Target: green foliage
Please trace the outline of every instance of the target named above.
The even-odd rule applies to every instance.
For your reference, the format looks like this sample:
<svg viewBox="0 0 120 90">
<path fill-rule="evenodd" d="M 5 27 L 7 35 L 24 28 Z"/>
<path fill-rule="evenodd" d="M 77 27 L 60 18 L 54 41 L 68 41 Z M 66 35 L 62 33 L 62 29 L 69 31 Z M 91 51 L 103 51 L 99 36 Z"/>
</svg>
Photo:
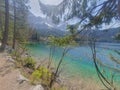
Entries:
<svg viewBox="0 0 120 90">
<path fill-rule="evenodd" d="M 11 55 L 14 60 L 18 62 L 21 60 L 20 53 L 19 52 L 15 50 L 16 51 L 12 51 Z"/>
<path fill-rule="evenodd" d="M 50 78 L 51 77 L 51 73 L 50 72 L 47 68 L 43 67 L 40 67 L 38 70 L 42 72 L 42 78 L 45 79 Z"/>
<path fill-rule="evenodd" d="M 68 25 L 67 28 L 70 32 L 70 35 L 67 35 L 63 37 L 58 37 L 50 36 L 49 39 L 50 43 L 54 46 L 54 45 L 57 46 L 63 47 L 73 45 L 71 46 L 76 45 L 75 36 L 74 34 L 77 32 L 77 29 L 79 25 L 77 24 L 75 25 Z"/>
<path fill-rule="evenodd" d="M 77 30 L 78 26 L 79 25 L 68 25 L 67 28 L 70 32 L 71 34 L 75 34 Z"/>
<path fill-rule="evenodd" d="M 22 30 L 18 30 L 16 34 L 16 38 L 18 42 L 19 41 L 20 44 L 24 44 L 28 43 L 29 34 L 29 30 L 25 29 L 20 29 Z"/>
<path fill-rule="evenodd" d="M 34 71 L 31 76 L 31 82 L 33 83 L 40 82 L 47 85 L 49 84 L 52 74 L 51 73 L 47 68 L 43 67 L 40 67 Z"/>
<path fill-rule="evenodd" d="M 49 40 L 53 47 L 54 46 L 64 47 L 64 51 L 63 52 L 60 60 L 57 66 L 57 68 L 50 82 L 49 87 L 52 88 L 53 86 L 54 81 L 55 83 L 56 77 L 58 74 L 59 69 L 63 61 L 64 57 L 68 51 L 70 49 L 67 49 L 74 45 L 76 45 L 75 37 L 74 33 L 75 34 L 77 30 L 77 26 L 71 25 L 69 25 L 68 28 L 69 29 L 71 34 L 63 37 L 55 37 L 53 36 L 49 37 Z"/>
<path fill-rule="evenodd" d="M 20 68 L 23 67 L 23 60 L 24 62 L 23 57 L 20 56 L 22 56 L 19 51 L 15 50 L 13 51 L 12 51 L 11 55 L 14 60 L 15 60 L 15 64 L 16 68 Z"/>
<path fill-rule="evenodd" d="M 90 23 L 93 25 L 100 25 L 102 22 L 102 16 L 97 16 L 93 18 L 90 20 Z"/>
<path fill-rule="evenodd" d="M 42 75 L 41 71 L 37 70 L 35 70 L 32 74 L 31 78 L 32 76 L 32 83 L 36 82 L 34 81 L 39 81 L 41 79 Z"/>
<path fill-rule="evenodd" d="M 66 36 L 58 38 L 52 36 L 52 37 L 49 38 L 51 43 L 51 44 L 62 47 L 71 45 L 75 45 L 77 43 L 73 40 L 75 39 L 71 36 Z"/>
<path fill-rule="evenodd" d="M 28 57 L 24 59 L 23 62 L 24 66 L 28 68 L 33 69 L 35 68 L 35 65 L 36 63 L 34 59 L 30 57 Z"/>
<path fill-rule="evenodd" d="M 0 30 L 0 40 L 2 40 L 2 32 Z"/>
<path fill-rule="evenodd" d="M 17 49 L 16 47 L 16 50 L 12 51 L 11 55 L 14 60 L 15 60 L 17 68 L 18 67 L 26 67 L 30 69 L 34 69 L 35 67 L 36 62 L 35 61 L 32 57 L 25 56 L 26 48 L 25 47 L 20 45 Z"/>
<path fill-rule="evenodd" d="M 26 4 L 30 1 L 28 0 L 14 0 L 14 3 L 15 1 L 17 6 L 16 15 L 16 19 L 17 17 L 16 24 L 16 33 L 15 31 L 16 38 L 15 38 L 17 43 L 25 43 L 28 41 L 28 37 L 31 36 L 27 34 L 29 34 L 28 27 L 27 18 L 26 20 L 28 13 L 27 15 L 28 11 L 28 6 Z M 0 41 L 3 37 L 2 36 L 4 30 L 5 20 L 5 0 L 1 0 L 0 3 Z M 13 43 L 13 37 L 14 31 L 13 33 L 14 27 L 14 20 L 13 16 L 15 16 L 10 13 L 9 16 L 9 20 L 10 18 L 9 23 L 9 28 L 8 39 L 7 44 L 9 44 L 11 46 Z M 11 12 L 14 12 L 13 4 L 11 4 L 9 7 Z M 13 1 L 11 2 L 13 3 Z"/>
</svg>

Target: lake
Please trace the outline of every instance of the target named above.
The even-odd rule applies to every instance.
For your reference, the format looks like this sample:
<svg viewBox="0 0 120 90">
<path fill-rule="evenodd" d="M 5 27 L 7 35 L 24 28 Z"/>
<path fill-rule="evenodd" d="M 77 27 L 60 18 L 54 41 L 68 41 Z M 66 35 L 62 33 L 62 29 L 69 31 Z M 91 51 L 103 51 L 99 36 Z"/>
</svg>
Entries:
<svg viewBox="0 0 120 90">
<path fill-rule="evenodd" d="M 65 57 L 61 67 L 62 69 L 62 74 L 66 76 L 67 77 L 80 77 L 78 76 L 85 78 L 91 78 L 98 79 L 94 65 L 92 58 L 91 50 L 89 46 L 85 45 L 87 46 L 72 47 L 69 51 Z M 119 60 L 120 56 L 114 51 L 116 50 L 120 51 L 120 44 L 116 43 L 97 43 L 97 48 L 96 46 L 97 54 L 97 58 L 103 63 L 99 67 L 104 75 L 106 75 L 107 78 L 111 77 L 111 74 L 115 74 L 117 76 L 114 78 L 116 82 L 119 82 L 120 80 L 119 76 L 119 71 L 120 65 L 114 62 L 110 59 L 110 55 L 112 55 L 118 58 Z M 49 58 L 50 48 L 50 46 L 44 43 L 36 43 L 28 45 L 27 46 L 29 51 L 31 55 L 39 60 L 39 58 L 46 59 L 44 58 Z M 55 52 L 53 56 L 53 61 L 57 66 L 58 62 L 59 61 L 63 51 L 63 48 L 57 47 L 55 48 Z"/>
</svg>

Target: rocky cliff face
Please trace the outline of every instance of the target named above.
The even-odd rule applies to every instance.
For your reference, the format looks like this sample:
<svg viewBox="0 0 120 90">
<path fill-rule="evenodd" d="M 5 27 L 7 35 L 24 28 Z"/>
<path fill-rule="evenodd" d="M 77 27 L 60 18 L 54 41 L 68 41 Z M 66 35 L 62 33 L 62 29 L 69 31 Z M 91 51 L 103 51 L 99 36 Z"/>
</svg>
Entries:
<svg viewBox="0 0 120 90">
<path fill-rule="evenodd" d="M 90 10 L 96 5 L 104 2 L 101 1 L 103 0 L 63 0 L 63 2 L 62 2 L 58 5 L 46 5 L 42 3 L 39 1 L 40 8 L 41 12 L 45 17 L 44 18 L 40 16 L 38 17 L 34 16 L 31 12 L 30 14 L 29 12 L 28 21 L 33 28 L 34 28 L 44 36 L 54 35 L 55 36 L 63 36 L 67 34 L 65 33 L 69 33 L 66 30 L 67 25 L 71 24 L 75 24 L 79 22 L 82 18 L 84 15 L 89 14 Z M 115 38 L 115 37 L 120 31 L 120 29 L 118 28 L 113 28 L 115 29 L 103 30 L 93 30 L 95 31 L 92 33 L 89 30 L 85 37 L 90 36 L 87 34 L 93 34 L 94 32 L 94 34 L 97 39 L 97 40 L 102 42 L 103 41 L 113 42 Z M 105 24 L 104 27 L 106 27 Z M 94 14 L 96 13 L 91 13 Z"/>
<path fill-rule="evenodd" d="M 59 23 L 61 21 L 65 21 L 70 19 L 74 17 L 77 17 L 81 19 L 83 15 L 87 14 L 90 9 L 97 4 L 97 2 L 96 4 L 97 0 L 63 0 L 63 2 L 62 2 L 58 5 L 55 6 L 54 4 L 54 6 L 50 5 L 46 5 L 44 4 L 39 0 L 39 3 L 41 11 L 46 15 L 51 18 L 52 18 L 52 19 L 54 23 Z"/>
</svg>

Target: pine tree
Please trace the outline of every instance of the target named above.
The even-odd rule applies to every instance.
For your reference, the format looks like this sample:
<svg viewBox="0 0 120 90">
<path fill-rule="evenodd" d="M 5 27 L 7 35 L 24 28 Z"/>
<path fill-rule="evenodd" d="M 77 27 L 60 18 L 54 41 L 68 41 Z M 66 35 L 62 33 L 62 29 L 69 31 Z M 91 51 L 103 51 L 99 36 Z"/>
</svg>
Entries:
<svg viewBox="0 0 120 90">
<path fill-rule="evenodd" d="M 7 43 L 8 38 L 9 26 L 9 0 L 5 0 L 5 30 L 4 31 L 2 40 L 1 51 L 4 51 Z"/>
<path fill-rule="evenodd" d="M 16 15 L 16 0 L 13 0 L 14 13 L 14 25 L 13 38 L 13 43 L 12 48 L 15 49 L 16 39 L 16 18 L 17 20 Z"/>
</svg>

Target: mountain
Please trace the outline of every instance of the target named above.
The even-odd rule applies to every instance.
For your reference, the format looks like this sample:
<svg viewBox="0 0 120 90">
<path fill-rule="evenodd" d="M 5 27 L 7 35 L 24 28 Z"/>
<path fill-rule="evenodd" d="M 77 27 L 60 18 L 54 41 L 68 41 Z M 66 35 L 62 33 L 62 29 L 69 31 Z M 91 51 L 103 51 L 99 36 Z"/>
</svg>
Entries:
<svg viewBox="0 0 120 90">
<path fill-rule="evenodd" d="M 119 41 L 114 38 L 120 33 L 120 27 L 116 28 L 113 28 L 107 29 L 100 31 L 102 30 L 97 30 L 92 33 L 94 34 L 96 39 L 98 40 L 96 41 L 103 42 L 117 42 Z"/>
<path fill-rule="evenodd" d="M 36 30 L 41 36 L 45 36 L 46 37 L 51 35 L 56 36 L 64 36 L 65 34 L 65 32 L 56 27 L 54 24 L 53 25 L 49 19 L 45 19 L 40 17 L 37 17 L 30 12 L 28 14 L 28 18 L 27 19 L 30 27 Z"/>
<path fill-rule="evenodd" d="M 82 25 L 89 22 L 89 19 L 92 18 L 93 14 L 95 14 L 95 12 L 91 13 L 92 9 L 97 5 L 104 2 L 100 1 L 101 0 L 63 0 L 60 4 L 56 5 L 48 5 L 43 3 L 39 0 L 37 1 L 39 1 L 40 11 L 43 14 L 41 15 L 47 16 L 44 18 L 48 19 L 48 18 L 52 20 L 50 21 L 58 27 L 65 31 L 66 30 L 66 26 L 69 24 L 75 24 L 79 22 L 80 22 L 81 19 L 84 19 L 82 18 L 86 16 L 89 17 L 85 19 L 83 23 L 80 24 Z M 75 23 L 70 23 L 73 22 Z"/>
<path fill-rule="evenodd" d="M 39 1 L 39 4 L 40 8 L 39 6 L 40 12 L 39 10 L 40 14 L 41 12 L 40 17 L 46 19 L 48 25 L 53 26 L 56 28 L 60 28 L 61 30 L 65 31 L 68 24 L 75 24 L 79 22 L 80 22 L 81 19 L 83 19 L 83 17 L 87 15 L 88 19 L 87 17 L 81 25 L 85 24 L 89 22 L 89 19 L 91 19 L 93 15 L 93 14 L 97 14 L 95 12 L 91 13 L 91 10 L 97 5 L 103 3 L 103 0 L 63 0 L 60 4 L 56 5 L 48 5 L 41 2 L 41 0 L 37 0 Z M 98 9 L 97 7 L 96 9 Z"/>
<path fill-rule="evenodd" d="M 100 0 L 64 0 L 58 5 L 46 5 L 44 4 L 39 0 L 39 3 L 40 9 L 43 13 L 44 14 L 51 18 L 52 18 L 53 22 L 55 23 L 59 23 L 59 22 L 68 20 L 72 18 L 76 17 L 80 19 L 85 15 L 89 13 L 88 11 L 90 11 L 90 9 L 98 3 L 96 2 Z"/>
<path fill-rule="evenodd" d="M 40 0 L 39 2 L 41 13 L 45 16 L 44 18 L 41 16 L 37 17 L 32 14 L 33 13 L 29 12 L 28 17 L 28 21 L 31 27 L 37 30 L 37 32 L 43 36 L 48 36 L 52 35 L 57 36 L 63 36 L 67 34 L 68 33 L 67 28 L 66 30 L 67 25 L 71 24 L 75 24 L 79 22 L 82 18 L 82 16 L 83 16 L 89 13 L 89 12 L 94 5 L 99 4 L 96 2 L 100 0 L 64 0 L 58 5 L 47 5 L 43 4 Z M 83 32 L 82 35 L 85 33 L 85 39 L 86 37 L 88 38 L 94 35 L 97 40 L 101 42 L 116 42 L 115 37 L 120 31 L 120 28 L 110 28 L 112 29 L 98 30 L 91 30 L 86 33 L 86 31 Z M 88 4 L 85 2 L 89 1 L 89 3 Z M 87 6 L 89 7 L 86 7 Z M 85 7 L 87 8 L 84 8 Z"/>
<path fill-rule="evenodd" d="M 37 17 L 35 16 L 30 12 L 28 16 L 28 20 L 30 27 L 31 27 L 37 31 L 39 35 L 40 34 L 42 36 L 46 37 L 51 35 L 59 37 L 59 36 L 63 36 L 67 34 L 68 34 L 68 32 L 63 30 L 60 29 L 62 28 L 65 27 L 68 22 L 74 23 L 78 20 L 77 18 L 71 19 L 63 23 L 61 23 L 60 27 L 55 25 L 53 24 L 48 20 L 46 21 L 47 20 L 40 17 Z M 85 31 L 79 35 L 86 35 L 83 37 L 87 38 L 85 37 L 90 38 L 92 36 L 93 36 L 98 40 L 96 41 L 103 42 L 117 42 L 117 40 L 115 40 L 116 35 L 119 33 L 120 33 L 120 27 L 116 28 L 114 28 L 102 30 L 92 30 L 85 32 L 87 31 Z M 62 27 L 61 26 L 62 26 L 64 26 Z"/>
<path fill-rule="evenodd" d="M 115 38 L 119 35 L 117 34 L 120 34 L 120 27 L 116 28 L 113 28 L 101 30 L 93 30 L 83 31 L 82 33 L 78 34 L 83 37 L 83 40 L 87 41 L 85 40 L 90 40 L 90 38 L 93 39 L 91 38 L 95 38 L 97 42 L 118 42 L 120 41 Z"/>
</svg>

